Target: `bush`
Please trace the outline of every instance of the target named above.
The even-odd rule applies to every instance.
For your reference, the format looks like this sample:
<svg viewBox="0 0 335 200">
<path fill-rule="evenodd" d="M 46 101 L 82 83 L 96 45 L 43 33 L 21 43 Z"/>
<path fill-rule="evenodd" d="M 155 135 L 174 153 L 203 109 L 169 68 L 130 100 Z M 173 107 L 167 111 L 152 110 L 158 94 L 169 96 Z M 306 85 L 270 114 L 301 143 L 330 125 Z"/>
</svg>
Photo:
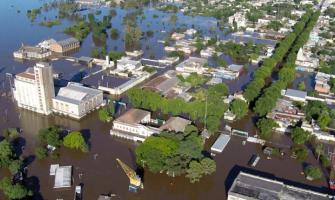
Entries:
<svg viewBox="0 0 335 200">
<path fill-rule="evenodd" d="M 314 180 L 320 179 L 322 177 L 322 173 L 320 169 L 320 168 L 313 166 L 309 165 L 311 166 L 306 167 L 304 171 L 305 175 L 306 175 L 307 179 Z"/>
<path fill-rule="evenodd" d="M 48 152 L 46 148 L 42 147 L 37 147 L 35 150 L 35 154 L 37 158 L 41 160 L 42 159 L 46 158 L 48 156 Z"/>
<path fill-rule="evenodd" d="M 66 136 L 65 137 L 63 142 L 64 146 L 73 149 L 79 149 L 84 152 L 87 152 L 88 150 L 88 145 L 86 143 L 84 138 L 80 132 L 75 131 L 70 133 Z"/>
</svg>

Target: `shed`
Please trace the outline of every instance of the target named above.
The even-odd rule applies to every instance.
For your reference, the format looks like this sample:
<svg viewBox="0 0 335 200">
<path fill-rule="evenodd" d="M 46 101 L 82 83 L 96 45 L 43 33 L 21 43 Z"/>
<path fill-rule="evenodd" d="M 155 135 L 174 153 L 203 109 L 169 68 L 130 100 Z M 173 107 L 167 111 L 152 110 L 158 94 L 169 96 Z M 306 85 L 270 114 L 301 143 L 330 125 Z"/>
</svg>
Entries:
<svg viewBox="0 0 335 200">
<path fill-rule="evenodd" d="M 211 149 L 212 152 L 221 153 L 222 153 L 224 149 L 229 142 L 230 140 L 230 136 L 225 134 L 221 134 L 212 146 Z"/>
<path fill-rule="evenodd" d="M 84 56 L 82 56 L 78 58 L 78 61 L 79 63 L 88 65 L 92 64 L 93 60 L 93 58 Z"/>
<path fill-rule="evenodd" d="M 306 100 L 307 93 L 306 91 L 302 91 L 291 89 L 287 89 L 285 93 L 285 96 L 295 101 L 305 102 Z"/>
</svg>

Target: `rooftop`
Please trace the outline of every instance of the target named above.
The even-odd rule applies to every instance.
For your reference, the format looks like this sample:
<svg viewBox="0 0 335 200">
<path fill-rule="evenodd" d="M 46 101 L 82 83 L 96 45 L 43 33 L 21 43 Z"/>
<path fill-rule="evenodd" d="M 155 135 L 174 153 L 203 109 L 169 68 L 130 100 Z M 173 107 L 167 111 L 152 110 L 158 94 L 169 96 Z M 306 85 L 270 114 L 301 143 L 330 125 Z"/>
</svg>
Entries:
<svg viewBox="0 0 335 200">
<path fill-rule="evenodd" d="M 72 38 L 68 38 L 63 40 L 57 41 L 58 44 L 62 46 L 64 46 L 74 43 L 78 43 L 79 42 L 76 38 L 70 37 Z"/>
<path fill-rule="evenodd" d="M 34 80 L 35 80 L 34 69 L 31 67 L 30 67 L 26 69 L 27 70 L 18 74 L 16 74 L 16 77 L 20 77 L 29 79 Z"/>
<path fill-rule="evenodd" d="M 172 117 L 168 119 L 165 124 L 160 127 L 160 130 L 166 130 L 178 132 L 182 132 L 184 131 L 186 126 L 192 123 L 190 122 L 192 121 L 179 117 Z"/>
<path fill-rule="evenodd" d="M 118 118 L 115 120 L 117 121 L 125 123 L 133 124 L 137 124 L 141 122 L 145 117 L 151 114 L 150 112 L 144 110 L 138 109 L 134 109 L 135 108 L 128 110 L 128 111 Z"/>
<path fill-rule="evenodd" d="M 72 170 L 72 166 L 61 166 L 56 169 L 55 178 L 54 188 L 60 188 L 71 187 Z"/>
<path fill-rule="evenodd" d="M 329 196 L 326 194 L 319 193 L 287 185 L 280 181 L 265 178 L 257 176 L 242 172 L 241 171 L 236 178 L 234 182 L 229 191 L 229 196 L 237 196 L 246 199 L 251 199 L 274 200 L 287 199 L 304 200 L 329 200 Z"/>
<path fill-rule="evenodd" d="M 60 89 L 56 97 L 54 98 L 62 101 L 66 101 L 75 104 L 79 104 L 85 99 L 93 97 L 102 93 L 100 90 L 90 88 L 86 87 L 81 84 L 72 82 L 69 82 L 67 86 L 65 87 L 60 88 Z"/>
<path fill-rule="evenodd" d="M 285 96 L 297 98 L 300 98 L 305 99 L 306 95 L 307 97 L 307 93 L 306 91 L 302 91 L 291 89 L 287 89 L 285 93 Z"/>
</svg>

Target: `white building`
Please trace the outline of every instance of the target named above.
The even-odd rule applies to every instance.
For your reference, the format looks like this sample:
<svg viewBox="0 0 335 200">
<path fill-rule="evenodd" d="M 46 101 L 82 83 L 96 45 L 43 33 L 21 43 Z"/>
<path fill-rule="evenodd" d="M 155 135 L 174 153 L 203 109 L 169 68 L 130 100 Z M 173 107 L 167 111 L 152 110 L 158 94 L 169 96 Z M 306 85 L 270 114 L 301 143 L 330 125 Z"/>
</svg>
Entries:
<svg viewBox="0 0 335 200">
<path fill-rule="evenodd" d="M 236 12 L 236 13 L 228 18 L 228 22 L 230 25 L 234 25 L 235 22 L 236 24 L 238 29 L 244 27 L 246 27 L 247 21 L 246 16 L 245 18 L 245 13 L 243 12 Z"/>
<path fill-rule="evenodd" d="M 147 111 L 138 109 L 131 109 L 125 113 L 121 116 L 115 120 L 113 122 L 113 127 L 110 131 L 111 135 L 135 141 L 142 141 L 142 142 L 148 137 L 155 133 L 159 133 L 161 131 L 157 128 L 150 127 L 148 126 L 143 125 L 151 122 L 151 113 Z"/>
<path fill-rule="evenodd" d="M 142 66 L 142 65 L 140 61 L 132 60 L 128 57 L 123 57 L 119 60 L 117 60 L 117 70 L 124 71 L 128 70 L 126 71 L 139 70 Z"/>
<path fill-rule="evenodd" d="M 207 63 L 207 60 L 202 58 L 193 57 L 189 57 L 189 58 L 176 66 L 176 71 L 179 73 L 189 74 L 192 73 L 202 74 L 206 72 L 207 70 L 208 69 L 203 66 Z"/>
<path fill-rule="evenodd" d="M 56 97 L 52 98 L 53 107 L 53 111 L 57 113 L 63 114 L 69 116 L 73 118 L 79 119 L 85 116 L 86 114 L 99 107 L 103 104 L 103 92 L 99 90 L 86 87 L 81 84 L 77 83 L 70 82 L 67 86 L 60 89 Z"/>
<path fill-rule="evenodd" d="M 37 63 L 33 68 L 29 68 L 24 72 L 20 73 L 15 76 L 14 83 L 13 94 L 14 92 L 14 97 L 17 102 L 18 107 L 24 108 L 36 112 L 47 115 L 52 112 L 52 99 L 55 95 L 53 77 L 52 66 L 46 63 Z"/>
</svg>

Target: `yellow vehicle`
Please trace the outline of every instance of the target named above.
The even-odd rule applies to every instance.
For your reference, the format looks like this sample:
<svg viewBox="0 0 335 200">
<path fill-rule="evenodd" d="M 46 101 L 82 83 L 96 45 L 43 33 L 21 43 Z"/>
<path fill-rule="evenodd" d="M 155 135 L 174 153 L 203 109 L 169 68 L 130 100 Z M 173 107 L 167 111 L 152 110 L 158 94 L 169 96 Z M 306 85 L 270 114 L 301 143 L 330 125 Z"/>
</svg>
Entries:
<svg viewBox="0 0 335 200">
<path fill-rule="evenodd" d="M 121 161 L 121 160 L 117 158 L 116 160 L 122 168 L 125 173 L 128 177 L 130 182 L 129 187 L 129 191 L 133 192 L 137 192 L 139 188 L 143 189 L 144 188 L 143 185 L 141 178 L 136 174 L 136 172 L 127 165 Z"/>
</svg>

